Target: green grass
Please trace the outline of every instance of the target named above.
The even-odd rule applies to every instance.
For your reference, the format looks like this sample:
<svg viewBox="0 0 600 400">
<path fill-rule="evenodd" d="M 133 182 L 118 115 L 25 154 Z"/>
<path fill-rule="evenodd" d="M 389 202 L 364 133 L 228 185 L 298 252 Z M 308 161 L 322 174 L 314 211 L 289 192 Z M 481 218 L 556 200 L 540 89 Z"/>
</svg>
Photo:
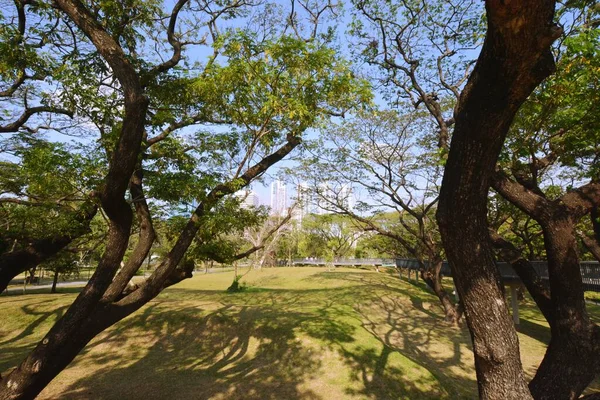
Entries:
<svg viewBox="0 0 600 400">
<path fill-rule="evenodd" d="M 588 291 L 589 292 L 585 292 L 585 298 L 588 300 L 598 303 L 600 303 L 600 293 L 596 292 Z"/>
<path fill-rule="evenodd" d="M 200 274 L 165 291 L 147 306 L 97 337 L 72 364 L 55 379 L 39 398 L 49 399 L 333 399 L 448 399 L 475 398 L 477 393 L 469 335 L 466 328 L 456 329 L 444 323 L 436 298 L 423 289 L 422 284 L 405 282 L 387 274 L 355 269 L 339 268 L 332 272 L 309 267 L 254 270 L 242 279 L 249 285 L 248 291 L 232 294 L 224 293 L 233 280 L 233 273 Z M 0 371 L 6 371 L 19 362 L 74 298 L 74 292 L 53 295 L 39 294 L 0 297 L 3 321 L 0 327 Z M 529 301 L 522 304 L 519 334 L 525 371 L 531 376 L 542 358 L 550 329 Z M 598 306 L 590 305 L 593 315 L 598 318 Z"/>
</svg>

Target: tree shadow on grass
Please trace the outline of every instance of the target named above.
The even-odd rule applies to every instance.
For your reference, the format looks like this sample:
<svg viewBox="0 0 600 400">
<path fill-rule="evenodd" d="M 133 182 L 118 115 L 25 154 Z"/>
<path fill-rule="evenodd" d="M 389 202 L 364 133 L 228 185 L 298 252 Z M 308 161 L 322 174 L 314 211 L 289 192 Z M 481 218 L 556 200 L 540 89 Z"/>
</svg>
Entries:
<svg viewBox="0 0 600 400">
<path fill-rule="evenodd" d="M 22 312 L 27 315 L 31 315 L 37 317 L 35 321 L 29 324 L 23 331 L 9 339 L 0 342 L 0 346 L 4 346 L 21 340 L 33 334 L 38 328 L 42 324 L 50 319 L 57 320 L 60 318 L 69 306 L 70 305 L 64 305 L 48 311 L 36 311 L 35 303 L 34 305 L 29 304 L 21 307 Z"/>
<path fill-rule="evenodd" d="M 295 333 L 308 323 L 338 341 L 352 340 L 352 326 L 333 320 L 325 320 L 317 313 L 305 313 L 273 307 L 227 305 L 208 312 L 196 307 L 174 307 L 156 304 L 120 323 L 115 330 L 89 345 L 84 356 L 77 359 L 72 369 L 91 368 L 96 370 L 93 374 L 80 379 L 58 393 L 48 392 L 46 396 L 70 399 L 142 399 L 209 399 L 216 398 L 243 399 L 321 399 L 312 390 L 302 387 L 304 382 L 315 378 L 321 366 L 318 346 L 305 342 Z M 125 348 L 127 352 L 118 351 Z"/>
<path fill-rule="evenodd" d="M 400 280 L 395 276 L 391 277 L 389 273 L 370 274 L 355 272 L 343 272 L 324 272 L 313 276 L 312 279 L 324 281 L 329 280 L 335 280 L 355 282 L 360 290 L 366 290 L 367 294 L 373 291 L 382 290 L 395 293 L 399 296 L 408 298 L 411 302 L 413 307 L 430 317 L 435 319 L 439 318 L 441 314 L 433 312 L 431 305 L 440 310 L 442 309 L 437 298 L 428 290 L 427 286 L 423 283 Z"/>
<path fill-rule="evenodd" d="M 526 319 L 521 318 L 516 328 L 518 332 L 526 335 L 542 343 L 547 345 L 549 343 L 551 336 L 551 332 L 549 327 L 541 324 L 539 324 L 532 320 Z"/>
<path fill-rule="evenodd" d="M 361 319 L 361 325 L 372 337 L 378 341 L 380 350 L 377 354 L 371 349 L 359 348 L 353 351 L 346 350 L 346 356 L 363 383 L 365 388 L 355 393 L 378 399 L 403 398 L 415 399 L 422 398 L 472 398 L 476 391 L 476 385 L 473 377 L 468 374 L 456 374 L 457 370 L 469 369 L 468 363 L 464 363 L 462 352 L 470 348 L 470 341 L 466 333 L 447 326 L 439 316 L 435 318 L 429 317 L 414 319 L 409 305 L 395 297 L 387 295 L 375 295 L 373 301 L 365 305 L 357 305 L 356 310 Z M 388 360 L 397 353 L 396 367 L 388 365 Z M 403 385 L 397 386 L 401 380 Z"/>
<path fill-rule="evenodd" d="M 299 290 L 265 290 L 236 294 L 227 294 L 215 291 L 171 288 L 139 312 L 100 335 L 40 397 L 68 399 L 275 399 L 368 398 L 373 399 L 463 397 L 458 386 L 475 396 L 475 382 L 467 376 L 455 372 L 464 365 L 461 356 L 468 338 L 463 332 L 446 326 L 441 315 L 426 307 L 422 299 L 429 297 L 418 289 L 390 279 L 383 274 L 349 273 L 337 271 L 317 275 L 315 279 L 346 279 L 357 284 L 340 288 Z M 445 334 L 445 354 L 437 354 L 435 345 Z"/>
<path fill-rule="evenodd" d="M 360 327 L 376 340 L 377 346 L 352 345 L 342 344 L 340 349 L 353 373 L 352 379 L 362 382 L 361 388 L 346 390 L 349 395 L 378 399 L 405 398 L 409 399 L 428 398 L 472 398 L 477 392 L 472 359 L 471 341 L 466 328 L 457 329 L 445 322 L 436 297 L 427 291 L 418 283 L 407 284 L 406 282 L 390 278 L 389 274 L 366 274 L 358 272 L 335 271 L 317 274 L 310 278 L 317 280 L 345 280 L 358 284 L 344 290 L 354 295 L 353 316 L 359 320 Z"/>
<path fill-rule="evenodd" d="M 32 303 L 20 307 L 21 311 L 24 315 L 32 316 L 35 320 L 28 324 L 22 331 L 7 339 L 0 340 L 0 373 L 18 364 L 31 350 L 37 340 L 40 333 L 46 330 L 52 323 L 60 318 L 67 309 L 69 305 L 62 305 L 55 308 L 39 307 L 42 305 L 48 305 L 47 301 Z"/>
</svg>

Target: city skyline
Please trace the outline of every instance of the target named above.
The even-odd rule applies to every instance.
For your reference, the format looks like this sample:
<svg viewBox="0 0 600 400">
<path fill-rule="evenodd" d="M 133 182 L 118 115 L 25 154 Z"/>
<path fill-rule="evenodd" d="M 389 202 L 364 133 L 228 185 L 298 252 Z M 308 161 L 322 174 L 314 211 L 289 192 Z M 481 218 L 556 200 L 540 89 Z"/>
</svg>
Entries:
<svg viewBox="0 0 600 400">
<path fill-rule="evenodd" d="M 354 209 L 355 201 L 353 189 L 350 185 L 346 184 L 336 186 L 329 182 L 323 182 L 315 186 L 309 185 L 306 181 L 302 181 L 288 190 L 289 185 L 277 178 L 268 185 L 264 185 L 258 190 L 250 189 L 243 189 L 233 194 L 240 199 L 242 207 L 247 208 L 254 206 L 266 205 L 270 207 L 270 215 L 283 215 L 287 213 L 288 207 L 295 205 L 292 215 L 292 219 L 301 223 L 304 217 L 309 214 L 323 215 L 329 213 L 332 208 L 330 202 L 340 201 L 350 210 Z M 265 189 L 269 190 L 265 194 Z M 261 188 L 263 196 L 261 197 Z"/>
<path fill-rule="evenodd" d="M 243 189 L 234 193 L 234 196 L 240 200 L 240 207 L 247 209 L 260 206 L 259 195 L 254 191 L 250 189 Z"/>
</svg>

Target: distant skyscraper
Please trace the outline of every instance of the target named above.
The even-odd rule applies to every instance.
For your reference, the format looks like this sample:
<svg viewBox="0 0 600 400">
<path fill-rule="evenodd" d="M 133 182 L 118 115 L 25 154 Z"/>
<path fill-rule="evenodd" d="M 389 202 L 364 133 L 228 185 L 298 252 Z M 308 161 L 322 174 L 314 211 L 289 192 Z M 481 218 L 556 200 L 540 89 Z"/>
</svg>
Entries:
<svg viewBox="0 0 600 400">
<path fill-rule="evenodd" d="M 299 223 L 301 224 L 304 217 L 312 212 L 313 205 L 312 192 L 306 182 L 302 182 L 297 185 L 296 191 L 296 203 L 295 207 L 293 211 L 292 218 Z"/>
<path fill-rule="evenodd" d="M 330 187 L 328 183 L 319 183 L 315 189 L 316 190 L 315 195 L 316 214 L 320 215 L 329 214 L 333 206 L 331 203 L 333 201 L 332 194 Z"/>
<path fill-rule="evenodd" d="M 259 205 L 258 196 L 254 191 L 247 189 L 242 189 L 233 195 L 238 198 L 241 202 L 240 206 L 245 209 L 249 209 L 253 207 L 257 207 Z"/>
<path fill-rule="evenodd" d="M 270 201 L 271 209 L 271 214 L 276 215 L 282 215 L 286 212 L 287 204 L 287 192 L 285 184 L 279 180 L 275 180 L 271 185 L 271 203 Z"/>
<path fill-rule="evenodd" d="M 338 195 L 338 199 L 342 206 L 349 211 L 351 211 L 354 209 L 355 201 L 351 185 L 345 184 L 341 188 Z"/>
</svg>

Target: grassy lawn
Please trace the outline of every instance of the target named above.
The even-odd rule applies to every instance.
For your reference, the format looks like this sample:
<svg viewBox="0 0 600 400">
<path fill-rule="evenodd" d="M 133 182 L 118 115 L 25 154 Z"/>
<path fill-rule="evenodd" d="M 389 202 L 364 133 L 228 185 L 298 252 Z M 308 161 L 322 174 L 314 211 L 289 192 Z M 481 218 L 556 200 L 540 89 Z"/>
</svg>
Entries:
<svg viewBox="0 0 600 400">
<path fill-rule="evenodd" d="M 232 281 L 233 273 L 200 274 L 167 290 L 141 310 L 97 337 L 71 365 L 56 378 L 40 397 L 47 399 L 414 399 L 442 399 L 477 398 L 477 393 L 469 335 L 466 328 L 458 329 L 445 324 L 436 299 L 419 284 L 407 283 L 385 273 L 341 268 L 328 272 L 321 268 L 272 268 L 248 273 L 244 279 L 251 287 L 245 292 L 229 295 L 224 291 Z M 3 322 L 0 326 L 0 371 L 6 371 L 19 361 L 74 299 L 75 293 L 61 293 L 53 295 L 39 294 L 0 297 Z M 543 355 L 550 332 L 546 323 L 529 301 L 521 306 L 520 340 L 524 367 L 528 375 L 533 374 Z M 594 318 L 600 321 L 600 307 L 589 305 Z"/>
<path fill-rule="evenodd" d="M 587 300 L 597 302 L 595 303 L 600 303 L 600 293 L 596 292 L 588 291 L 589 292 L 585 292 L 585 297 Z"/>
</svg>

